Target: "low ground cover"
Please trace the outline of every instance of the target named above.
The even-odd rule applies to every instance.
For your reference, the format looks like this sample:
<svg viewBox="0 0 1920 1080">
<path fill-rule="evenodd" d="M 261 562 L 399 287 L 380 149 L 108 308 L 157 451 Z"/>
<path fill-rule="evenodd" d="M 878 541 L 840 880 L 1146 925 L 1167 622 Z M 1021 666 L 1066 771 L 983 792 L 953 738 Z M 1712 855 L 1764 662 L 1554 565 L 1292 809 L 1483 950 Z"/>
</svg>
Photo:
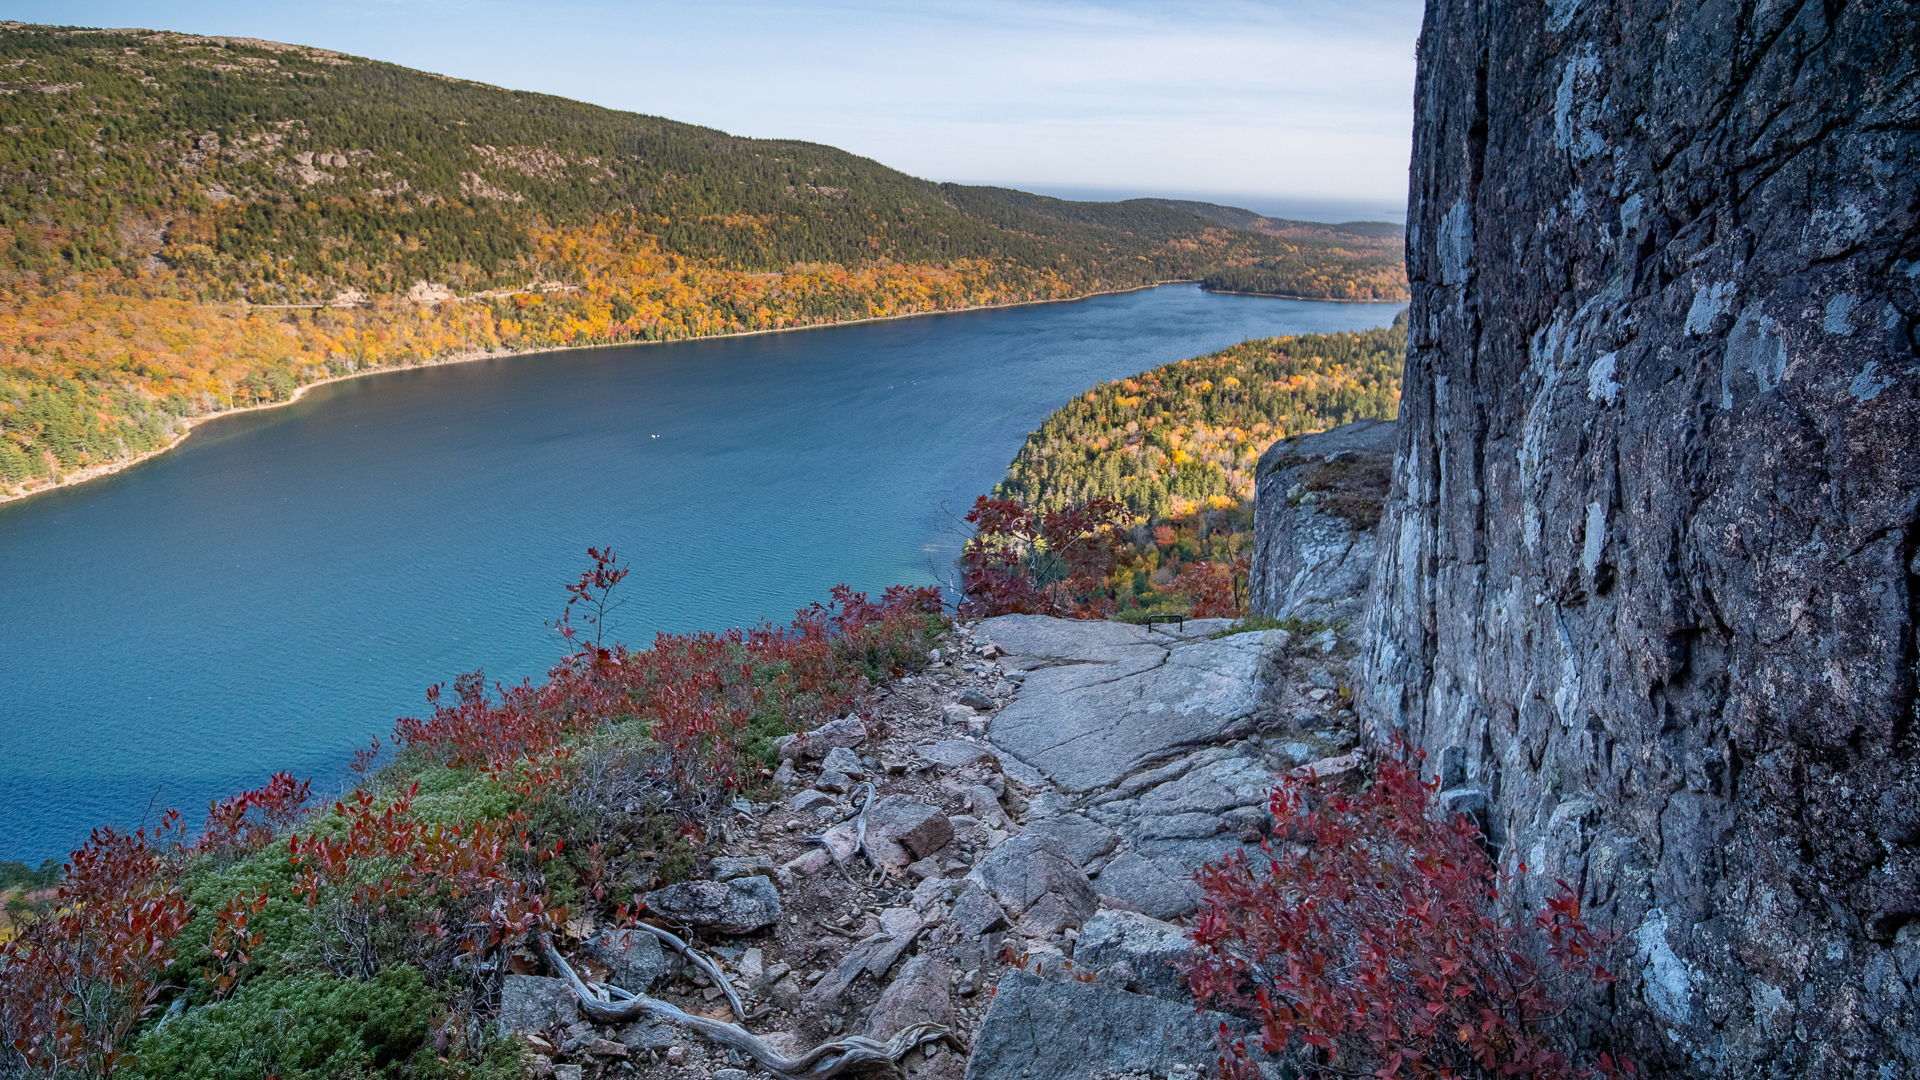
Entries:
<svg viewBox="0 0 1920 1080">
<path fill-rule="evenodd" d="M 644 651 L 605 641 L 605 619 L 624 571 L 611 551 L 595 551 L 556 626 L 576 647 L 542 682 L 489 688 L 479 671 L 429 692 L 429 714 L 397 721 L 389 745 L 376 742 L 357 757 L 358 788 L 330 806 L 311 806 L 309 785 L 285 774 L 212 807 L 200 835 L 188 836 L 173 813 L 153 832 L 100 829 L 67 863 L 56 887 L 15 908 L 12 936 L 0 943 L 0 1075 L 155 1076 L 489 1076 L 518 1074 L 519 1055 L 486 1025 L 505 973 L 532 963 L 534 934 L 566 935 L 578 916 L 611 918 L 635 893 L 686 877 L 713 810 L 765 783 L 775 739 L 854 709 L 876 680 L 921 667 L 943 622 L 937 590 L 892 587 L 877 601 L 843 587 L 784 626 L 659 637 Z"/>
</svg>

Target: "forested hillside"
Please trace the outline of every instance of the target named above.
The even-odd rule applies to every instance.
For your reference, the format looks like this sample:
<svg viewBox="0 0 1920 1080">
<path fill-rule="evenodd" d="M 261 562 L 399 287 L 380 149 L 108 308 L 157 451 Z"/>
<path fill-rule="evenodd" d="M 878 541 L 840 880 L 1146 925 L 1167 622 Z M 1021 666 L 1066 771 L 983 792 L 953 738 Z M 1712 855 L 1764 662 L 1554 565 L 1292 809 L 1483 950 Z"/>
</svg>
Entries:
<svg viewBox="0 0 1920 1080">
<path fill-rule="evenodd" d="M 1118 499 L 1137 514 L 1160 520 L 1184 516 L 1195 510 L 1239 508 L 1253 499 L 1258 454 L 1280 438 L 1334 427 L 1358 419 L 1396 417 L 1407 338 L 1405 312 L 1390 327 L 1358 332 L 1256 339 L 1218 352 L 1165 365 L 1135 377 L 1100 385 L 1051 414 L 1028 438 L 995 494 L 1050 509 L 1104 497 Z"/>
<path fill-rule="evenodd" d="M 1404 227 L 1386 222 L 1353 222 L 1330 224 L 1264 217 L 1241 208 L 1191 201 L 1154 199 L 1141 201 L 1197 216 L 1232 228 L 1260 233 L 1283 241 L 1282 250 L 1251 260 L 1221 261 L 1202 276 L 1202 287 L 1214 291 L 1339 300 L 1404 300 L 1409 297 L 1403 247 Z"/>
<path fill-rule="evenodd" d="M 1163 281 L 1284 270 L 1290 295 L 1379 297 L 1378 254 L 1354 236 L 1283 236 L 1145 200 L 1113 204 L 1073 203 L 1002 189 L 933 184 L 816 143 L 736 138 L 710 129 L 447 78 L 323 50 L 254 40 L 0 24 L 0 496 L 165 445 L 192 416 L 286 398 L 314 379 L 468 353 L 631 340 L 663 340 L 1078 295 Z"/>
</svg>

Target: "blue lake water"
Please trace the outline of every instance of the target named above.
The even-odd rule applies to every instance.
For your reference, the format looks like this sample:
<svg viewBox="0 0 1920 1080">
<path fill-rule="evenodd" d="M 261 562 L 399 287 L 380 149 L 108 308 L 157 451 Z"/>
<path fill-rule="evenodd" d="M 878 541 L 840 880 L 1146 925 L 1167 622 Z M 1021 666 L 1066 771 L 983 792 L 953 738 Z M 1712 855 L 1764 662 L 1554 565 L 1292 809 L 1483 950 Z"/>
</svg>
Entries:
<svg viewBox="0 0 1920 1080">
<path fill-rule="evenodd" d="M 196 818 L 211 798 L 260 784 L 277 768 L 316 778 L 316 793 L 338 791 L 351 749 L 423 707 L 426 686 L 484 666 L 490 680 L 540 676 L 564 651 L 549 629 L 592 546 L 611 545 L 632 569 L 616 628 L 622 641 L 648 643 L 654 633 L 781 622 L 840 582 L 875 592 L 894 582 L 929 584 L 947 572 L 963 537 L 958 517 L 999 479 L 1027 433 L 1053 409 L 1094 384 L 1256 337 L 1387 325 L 1400 305 L 1329 304 L 1213 295 L 1184 284 L 1082 301 L 702 342 L 582 350 L 389 373 L 318 388 L 288 407 L 208 421 L 175 451 L 111 478 L 0 507 L 0 859 L 35 862 L 77 846 L 98 823 L 130 827 L 170 805 Z"/>
</svg>

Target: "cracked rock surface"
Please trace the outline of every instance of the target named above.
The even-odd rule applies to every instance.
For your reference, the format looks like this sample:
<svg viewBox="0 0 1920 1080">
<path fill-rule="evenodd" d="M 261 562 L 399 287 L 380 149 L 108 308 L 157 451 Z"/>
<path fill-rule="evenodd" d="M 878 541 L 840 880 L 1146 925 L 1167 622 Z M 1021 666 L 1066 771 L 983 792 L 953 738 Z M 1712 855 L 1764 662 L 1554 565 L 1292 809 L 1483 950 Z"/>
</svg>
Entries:
<svg viewBox="0 0 1920 1080">
<path fill-rule="evenodd" d="M 1067 791 L 1077 793 L 1116 783 L 1138 765 L 1183 746 L 1203 745 L 1250 731 L 1258 705 L 1259 666 L 1267 640 L 1257 633 L 1210 641 L 1207 636 L 1227 626 L 1228 619 L 1189 620 L 1184 627 L 1137 627 L 1119 623 L 1092 623 L 1098 630 L 1082 631 L 1073 621 L 1021 614 L 986 620 L 979 631 L 1009 653 L 1008 665 L 1027 673 L 1019 698 L 1001 711 L 992 726 L 992 743 L 1028 764 Z"/>
<path fill-rule="evenodd" d="M 1277 773 L 1351 750 L 1353 717 L 1342 698 L 1314 685 L 1315 672 L 1341 682 L 1353 652 L 1334 635 L 1299 640 L 1281 630 L 1213 637 L 1224 621 L 1192 621 L 1170 634 L 1111 623 L 1010 617 L 954 627 L 934 667 L 879 688 L 869 709 L 787 742 L 772 802 L 736 805 L 693 879 L 649 894 L 653 914 L 716 960 L 744 1002 L 748 1030 L 797 1051 L 842 1034 L 884 1035 L 923 1018 L 952 1026 L 971 1053 L 909 1054 L 907 1075 L 935 1080 L 1024 1080 L 1105 1076 L 1196 1079 L 1211 1069 L 1220 1016 L 1197 1014 L 1177 965 L 1187 953 L 1184 925 L 1200 898 L 1193 871 L 1234 851 L 1255 850 L 1271 826 L 1264 802 Z M 581 1018 L 559 980 L 517 974 L 507 980 L 500 1027 L 521 1035 L 536 1075 L 741 1080 L 727 1071 L 753 1067 L 666 1023 L 599 1029 Z M 573 961 L 590 974 L 713 1017 L 732 1016 L 722 990 L 647 935 L 602 929 L 579 946 Z M 1133 703 L 1115 715 L 1134 727 L 1114 737 L 1035 742 L 1027 758 L 1007 748 L 1048 718 L 1092 718 L 1118 700 Z M 857 772 L 875 786 L 866 826 L 872 862 L 856 852 L 863 789 L 843 787 Z"/>
</svg>

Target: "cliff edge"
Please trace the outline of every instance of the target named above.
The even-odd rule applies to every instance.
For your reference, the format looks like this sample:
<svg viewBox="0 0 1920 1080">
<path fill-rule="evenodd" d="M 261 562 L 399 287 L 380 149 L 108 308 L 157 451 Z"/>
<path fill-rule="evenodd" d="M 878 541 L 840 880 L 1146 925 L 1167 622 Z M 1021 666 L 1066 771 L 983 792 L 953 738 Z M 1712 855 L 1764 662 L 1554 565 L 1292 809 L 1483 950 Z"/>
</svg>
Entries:
<svg viewBox="0 0 1920 1080">
<path fill-rule="evenodd" d="M 1920 971 L 1920 756 L 1915 749 L 1916 597 L 1920 595 L 1920 384 L 1914 322 L 1920 311 L 1920 9 L 1910 3 L 1769 4 L 1430 0 L 1420 45 L 1407 255 L 1414 296 L 1398 450 L 1367 618 L 1365 719 L 1376 738 L 1403 730 L 1437 761 L 1451 747 L 1494 806 L 1505 861 L 1526 861 L 1535 880 L 1567 879 L 1625 935 L 1616 1035 L 1663 1075 L 1877 1077 L 1920 1074 L 1913 988 Z"/>
</svg>

